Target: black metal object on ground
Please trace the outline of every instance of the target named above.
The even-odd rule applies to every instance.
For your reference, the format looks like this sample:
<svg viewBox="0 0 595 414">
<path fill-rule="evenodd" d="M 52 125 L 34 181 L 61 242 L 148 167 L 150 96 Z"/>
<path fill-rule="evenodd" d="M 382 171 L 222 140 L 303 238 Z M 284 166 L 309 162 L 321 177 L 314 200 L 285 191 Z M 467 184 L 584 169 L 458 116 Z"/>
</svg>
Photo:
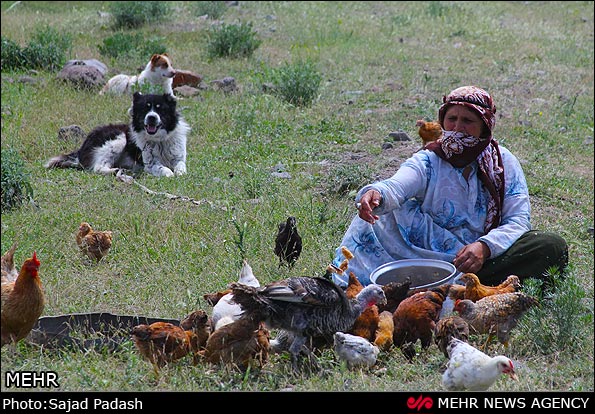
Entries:
<svg viewBox="0 0 595 414">
<path fill-rule="evenodd" d="M 70 314 L 41 317 L 33 328 L 26 341 L 51 349 L 69 347 L 85 350 L 99 350 L 106 349 L 113 352 L 125 341 L 130 340 L 130 332 L 133 327 L 140 324 L 149 324 L 160 321 L 179 325 L 180 321 L 175 319 L 154 318 L 142 316 L 119 315 L 103 312 L 92 313 Z"/>
</svg>

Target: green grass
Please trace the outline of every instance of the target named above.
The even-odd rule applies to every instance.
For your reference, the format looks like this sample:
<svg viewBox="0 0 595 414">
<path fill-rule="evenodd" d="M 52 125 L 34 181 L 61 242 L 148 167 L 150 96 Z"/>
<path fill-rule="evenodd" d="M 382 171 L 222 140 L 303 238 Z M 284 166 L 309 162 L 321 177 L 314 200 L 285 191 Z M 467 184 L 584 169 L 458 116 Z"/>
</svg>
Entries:
<svg viewBox="0 0 595 414">
<path fill-rule="evenodd" d="M 520 383 L 500 379 L 491 391 L 593 391 L 593 235 L 587 232 L 593 225 L 593 7 L 591 2 L 249 2 L 227 8 L 221 20 L 229 25 L 249 21 L 262 42 L 249 58 L 208 60 L 207 40 L 212 21 L 196 19 L 191 2 L 170 2 L 173 19 L 129 31 L 162 40 L 176 67 L 203 74 L 205 83 L 232 75 L 242 90 L 232 95 L 207 88 L 196 98 L 179 98 L 180 111 L 192 128 L 188 138 L 188 174 L 171 180 L 141 175 L 136 181 L 150 189 L 200 200 L 199 204 L 146 194 L 141 188 L 87 172 L 43 169 L 43 164 L 53 155 L 74 150 L 77 144 L 57 139 L 58 128 L 76 123 L 87 132 L 103 123 L 126 121 L 130 99 L 71 89 L 55 80 L 55 72 L 39 71 L 33 84 L 18 81 L 25 72 L 2 72 L 2 148 L 18 151 L 29 173 L 35 202 L 2 214 L 2 253 L 17 240 L 16 263 L 20 263 L 35 250 L 42 264 L 40 272 L 48 301 L 43 315 L 102 311 L 180 319 L 196 307 L 211 311 L 201 295 L 223 289 L 237 279 L 241 264 L 237 225 L 243 230 L 242 250 L 262 284 L 285 277 L 323 274 L 354 213 L 352 186 L 361 180 L 390 177 L 402 161 L 419 148 L 415 119 L 435 117 L 443 95 L 462 84 L 476 84 L 491 92 L 498 108 L 495 137 L 522 160 L 531 195 L 533 228 L 558 232 L 569 242 L 571 287 L 585 292 L 576 324 L 568 324 L 578 345 L 570 352 L 530 342 L 549 337 L 514 331 L 509 351 L 496 344 L 492 352 L 508 352 L 519 364 Z M 291 377 L 287 355 L 274 356 L 262 372 L 240 373 L 182 361 L 164 370 L 158 382 L 129 342 L 115 353 L 39 349 L 21 342 L 16 351 L 2 347 L 2 379 L 6 370 L 58 372 L 61 391 L 276 391 L 288 388 L 298 391 L 439 391 L 444 358 L 434 345 L 410 364 L 397 348 L 380 356 L 379 370 L 364 374 L 343 369 L 328 349 L 319 358 L 328 375 Z M 26 46 L 36 28 L 47 25 L 72 36 L 71 58 L 102 59 L 97 46 L 114 33 L 109 21 L 97 13 L 110 11 L 109 2 L 22 2 L 7 11 L 14 2 L 1 2 L 2 36 Z M 311 106 L 296 107 L 262 91 L 263 76 L 291 62 L 314 60 L 323 80 Z M 83 219 L 97 228 L 115 231 L 114 246 L 104 262 L 89 266 L 78 251 L 73 236 Z M 273 249 L 277 225 L 289 215 L 296 216 L 305 246 L 294 268 L 278 268 Z M 389 131 L 405 130 L 415 140 L 381 151 Z M 148 58 L 131 61 L 120 57 L 104 63 L 132 75 Z M 270 174 L 281 166 L 292 178 L 283 180 Z M 527 329 L 540 329 L 535 319 L 527 320 Z"/>
</svg>

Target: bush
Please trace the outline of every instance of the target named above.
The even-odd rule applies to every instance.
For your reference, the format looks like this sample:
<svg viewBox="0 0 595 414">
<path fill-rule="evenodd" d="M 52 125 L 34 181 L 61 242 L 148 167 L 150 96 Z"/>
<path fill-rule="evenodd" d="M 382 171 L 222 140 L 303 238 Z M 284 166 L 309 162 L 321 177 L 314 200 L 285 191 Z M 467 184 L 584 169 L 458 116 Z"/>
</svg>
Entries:
<svg viewBox="0 0 595 414">
<path fill-rule="evenodd" d="M 216 20 L 220 18 L 226 11 L 227 7 L 224 1 L 199 1 L 192 3 L 194 14 L 196 16 L 201 16 L 208 15 L 208 19 Z"/>
<path fill-rule="evenodd" d="M 2 37 L 2 70 L 39 69 L 53 71 L 61 68 L 66 61 L 66 53 L 71 51 L 72 43 L 72 38 L 70 34 L 66 33 L 62 33 L 53 28 L 48 26 L 36 28 L 32 40 L 23 48 L 10 39 Z"/>
<path fill-rule="evenodd" d="M 1 207 L 2 211 L 9 211 L 20 206 L 24 201 L 33 201 L 33 190 L 30 181 L 30 174 L 25 168 L 24 162 L 18 153 L 12 149 L 4 150 L 1 151 Z"/>
<path fill-rule="evenodd" d="M 26 67 L 26 58 L 21 47 L 17 43 L 6 37 L 2 36 L 1 41 L 1 54 L 0 67 L 2 71 L 6 70 L 8 71 L 21 69 Z"/>
<path fill-rule="evenodd" d="M 524 343 L 533 351 L 537 350 L 545 355 L 557 352 L 570 352 L 581 349 L 584 345 L 584 334 L 583 330 L 584 324 L 593 324 L 593 314 L 585 302 L 587 298 L 587 294 L 583 287 L 579 284 L 576 278 L 570 275 L 563 276 L 554 268 L 548 272 L 551 284 L 547 284 L 538 279 L 528 279 L 524 281 L 523 292 L 538 298 L 541 305 L 530 309 L 525 317 L 520 320 L 518 331 L 524 333 L 528 340 Z"/>
<path fill-rule="evenodd" d="M 161 20 L 169 15 L 171 11 L 169 6 L 166 2 L 143 1 L 121 1 L 111 3 L 111 13 L 114 20 L 113 25 L 115 29 L 127 28 L 125 29 L 140 27 L 147 23 Z"/>
<path fill-rule="evenodd" d="M 322 78 L 312 61 L 301 61 L 293 64 L 286 64 L 275 72 L 273 81 L 275 93 L 287 102 L 297 106 L 309 106 L 317 95 Z"/>
<path fill-rule="evenodd" d="M 166 52 L 167 48 L 162 42 L 165 38 L 154 38 L 146 40 L 141 34 L 134 34 L 119 32 L 104 39 L 102 45 L 98 46 L 99 51 L 102 56 L 117 58 L 121 56 L 136 57 L 147 59 L 155 53 L 160 54 Z"/>
<path fill-rule="evenodd" d="M 224 24 L 211 30 L 207 46 L 207 52 L 209 57 L 231 57 L 235 58 L 240 57 L 248 57 L 252 55 L 255 50 L 259 47 L 262 42 L 257 36 L 256 32 L 252 31 L 252 23 L 240 23 L 239 25 L 231 24 L 230 25 Z"/>
<path fill-rule="evenodd" d="M 346 164 L 337 166 L 327 177 L 327 191 L 329 194 L 346 195 L 353 191 L 357 191 L 365 185 L 369 184 L 372 180 L 373 176 L 373 172 L 372 168 L 366 165 L 358 164 Z"/>
</svg>

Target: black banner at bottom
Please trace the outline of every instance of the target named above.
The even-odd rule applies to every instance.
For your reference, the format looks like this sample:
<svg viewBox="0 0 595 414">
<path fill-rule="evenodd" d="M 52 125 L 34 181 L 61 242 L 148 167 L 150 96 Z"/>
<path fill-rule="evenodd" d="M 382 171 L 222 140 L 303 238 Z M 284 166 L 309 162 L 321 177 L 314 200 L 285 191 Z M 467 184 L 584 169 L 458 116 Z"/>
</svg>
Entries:
<svg viewBox="0 0 595 414">
<path fill-rule="evenodd" d="M 306 409 L 311 402 L 323 403 L 335 410 L 346 408 L 352 410 L 356 407 L 369 405 L 385 409 L 390 407 L 391 412 L 416 414 L 430 414 L 463 409 L 561 409 L 566 410 L 581 409 L 588 410 L 593 408 L 593 392 L 537 392 L 533 393 L 493 392 L 338 392 L 225 392 L 218 393 L 186 392 L 124 392 L 120 393 L 106 392 L 2 392 L 2 410 L 8 412 L 17 412 L 26 410 L 77 413 L 92 411 L 154 411 L 155 409 L 178 410 L 182 407 L 199 407 L 215 409 L 233 406 L 251 410 L 268 410 L 283 407 L 288 410 L 294 403 L 296 408 Z"/>
</svg>

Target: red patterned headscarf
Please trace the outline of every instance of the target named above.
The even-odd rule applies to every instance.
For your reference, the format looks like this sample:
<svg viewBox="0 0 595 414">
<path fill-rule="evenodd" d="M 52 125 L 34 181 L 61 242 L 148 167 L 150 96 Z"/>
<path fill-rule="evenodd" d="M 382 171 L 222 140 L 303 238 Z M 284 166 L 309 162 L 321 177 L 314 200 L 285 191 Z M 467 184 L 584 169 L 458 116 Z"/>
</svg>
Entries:
<svg viewBox="0 0 595 414">
<path fill-rule="evenodd" d="M 496 108 L 490 95 L 484 90 L 475 86 L 465 86 L 455 89 L 443 98 L 443 103 L 439 109 L 439 122 L 444 128 L 444 119 L 447 109 L 454 105 L 462 105 L 472 110 L 478 114 L 485 125 L 481 137 L 475 137 L 452 131 L 445 131 L 442 137 L 436 141 L 427 145 L 426 148 L 432 151 L 455 167 L 460 168 L 464 167 L 477 160 L 479 168 L 479 177 L 491 195 L 488 205 L 486 222 L 485 227 L 486 233 L 500 224 L 502 205 L 504 197 L 504 172 L 502 160 L 497 141 L 493 139 L 492 132 L 495 125 L 495 118 Z"/>
</svg>

